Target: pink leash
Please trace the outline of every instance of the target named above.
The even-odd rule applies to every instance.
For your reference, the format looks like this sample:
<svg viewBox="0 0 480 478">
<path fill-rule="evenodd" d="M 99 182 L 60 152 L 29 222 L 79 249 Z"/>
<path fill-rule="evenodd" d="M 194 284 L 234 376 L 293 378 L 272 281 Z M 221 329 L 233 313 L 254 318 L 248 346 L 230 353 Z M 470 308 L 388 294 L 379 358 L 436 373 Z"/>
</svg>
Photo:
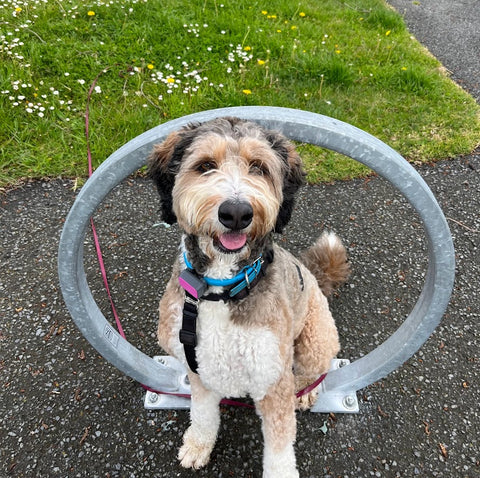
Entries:
<svg viewBox="0 0 480 478">
<path fill-rule="evenodd" d="M 102 277 L 111 307 L 112 312 L 114 316 L 118 331 L 123 338 L 126 338 L 111 294 L 107 276 L 100 244 L 93 219 L 92 217 L 90 220 L 97 257 Z M 92 83 L 87 96 L 85 119 L 85 132 L 87 148 L 88 166 L 88 176 L 91 177 L 93 173 L 92 157 L 91 153 L 89 135 L 89 111 L 91 95 L 100 76 L 108 70 L 108 68 L 103 70 L 97 76 Z"/>
<path fill-rule="evenodd" d="M 90 220 L 94 243 L 101 274 L 119 334 L 126 340 L 126 337 L 111 294 L 102 252 L 98 235 L 94 224 L 93 217 Z M 92 177 L 93 171 L 92 158 L 90 146 L 89 133 L 90 102 L 93 91 L 100 76 L 108 71 L 112 67 L 107 67 L 98 74 L 93 81 L 87 95 L 85 118 L 85 133 L 87 149 L 88 167 L 88 177 Z M 320 376 L 317 380 L 305 388 L 296 393 L 296 397 L 298 398 L 311 392 L 324 380 L 327 374 L 325 373 Z M 144 384 L 140 384 L 145 390 L 159 394 L 170 395 L 183 398 L 191 398 L 190 394 L 173 393 L 154 390 Z M 223 405 L 237 406 L 249 408 L 256 408 L 252 405 L 247 403 L 227 399 L 223 399 L 220 403 Z"/>
</svg>

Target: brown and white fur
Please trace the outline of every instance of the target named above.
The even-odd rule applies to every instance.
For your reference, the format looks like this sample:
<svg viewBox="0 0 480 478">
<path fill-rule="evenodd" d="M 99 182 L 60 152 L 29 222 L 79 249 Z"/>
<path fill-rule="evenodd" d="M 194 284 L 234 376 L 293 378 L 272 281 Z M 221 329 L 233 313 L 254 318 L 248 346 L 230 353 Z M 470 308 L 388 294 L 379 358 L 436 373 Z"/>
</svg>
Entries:
<svg viewBox="0 0 480 478">
<path fill-rule="evenodd" d="M 170 224 L 177 221 L 183 232 L 179 255 L 159 307 L 160 314 L 158 337 L 160 346 L 188 366 L 179 338 L 185 294 L 178 282 L 179 273 L 186 267 L 182 256 L 184 251 L 197 273 L 213 278 L 222 279 L 233 277 L 245 266 L 253 263 L 265 250 L 274 249 L 274 260 L 246 298 L 238 301 L 200 301 L 198 309 L 196 354 L 199 374 L 188 371 L 192 391 L 191 424 L 185 434 L 179 456 L 182 466 L 196 469 L 207 464 L 216 439 L 220 419 L 219 404 L 222 398 L 248 396 L 252 398 L 261 417 L 264 440 L 263 478 L 298 477 L 294 452 L 296 429 L 295 408 L 309 408 L 316 399 L 315 391 L 297 401 L 295 392 L 312 382 L 329 368 L 330 361 L 339 351 L 338 335 L 326 298 L 333 288 L 345 281 L 349 273 L 345 249 L 335 233 L 324 233 L 300 260 L 272 242 L 273 232 L 280 232 L 289 220 L 293 210 L 295 193 L 305 180 L 302 163 L 292 144 L 277 132 L 268 131 L 254 123 L 232 118 L 220 118 L 201 124 L 192 124 L 168 136 L 162 144 L 156 145 L 150 158 L 149 171 L 161 194 L 163 219 Z M 209 292 L 219 292 L 219 287 L 210 287 Z"/>
</svg>

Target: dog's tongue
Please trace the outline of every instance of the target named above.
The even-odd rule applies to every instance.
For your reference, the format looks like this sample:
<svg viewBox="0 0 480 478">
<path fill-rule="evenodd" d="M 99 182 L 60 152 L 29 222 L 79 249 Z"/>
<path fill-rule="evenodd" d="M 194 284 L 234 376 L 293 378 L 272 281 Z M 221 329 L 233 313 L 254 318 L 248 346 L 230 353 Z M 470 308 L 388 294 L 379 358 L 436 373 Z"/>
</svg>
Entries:
<svg viewBox="0 0 480 478">
<path fill-rule="evenodd" d="M 227 233 L 220 235 L 219 240 L 223 247 L 228 250 L 236 250 L 241 248 L 245 245 L 247 238 L 247 234 L 237 233 Z"/>
</svg>

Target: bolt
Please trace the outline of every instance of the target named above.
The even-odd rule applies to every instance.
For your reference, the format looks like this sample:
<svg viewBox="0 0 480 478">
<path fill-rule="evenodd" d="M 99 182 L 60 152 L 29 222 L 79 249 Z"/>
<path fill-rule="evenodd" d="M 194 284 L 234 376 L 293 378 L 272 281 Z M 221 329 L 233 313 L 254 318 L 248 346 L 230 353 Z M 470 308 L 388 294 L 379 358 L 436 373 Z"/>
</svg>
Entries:
<svg viewBox="0 0 480 478">
<path fill-rule="evenodd" d="M 186 376 L 185 374 L 184 379 L 185 386 L 186 384 L 187 386 L 190 385 L 190 382 L 187 374 Z"/>
<path fill-rule="evenodd" d="M 162 365 L 166 365 L 166 362 L 164 358 L 162 357 L 158 357 L 157 360 L 158 363 Z"/>
<path fill-rule="evenodd" d="M 349 363 L 349 361 L 345 359 L 341 359 L 338 364 L 338 367 L 341 368 L 348 365 Z"/>
<path fill-rule="evenodd" d="M 150 393 L 149 394 L 148 401 L 153 404 L 157 402 L 159 398 L 159 395 L 157 393 L 153 392 L 152 392 Z"/>
<path fill-rule="evenodd" d="M 343 400 L 343 406 L 347 409 L 351 409 L 355 408 L 356 402 L 356 397 L 352 395 L 347 395 Z"/>
</svg>

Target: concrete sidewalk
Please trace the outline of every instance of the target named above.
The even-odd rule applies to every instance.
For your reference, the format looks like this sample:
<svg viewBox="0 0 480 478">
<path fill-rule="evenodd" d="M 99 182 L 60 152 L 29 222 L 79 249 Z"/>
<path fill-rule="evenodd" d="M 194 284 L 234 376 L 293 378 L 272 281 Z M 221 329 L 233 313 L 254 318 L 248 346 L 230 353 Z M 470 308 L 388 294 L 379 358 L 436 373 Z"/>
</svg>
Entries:
<svg viewBox="0 0 480 478">
<path fill-rule="evenodd" d="M 188 422 L 187 411 L 146 411 L 143 407 L 143 389 L 100 357 L 77 330 L 64 306 L 58 286 L 56 259 L 59 234 L 75 195 L 70 181 L 33 182 L 0 197 L 1 232 L 0 239 L 0 442 L 0 477 L 255 477 L 261 477 L 262 443 L 259 419 L 253 411 L 225 406 L 218 440 L 208 468 L 194 473 L 180 469 L 175 456 Z M 421 350 L 396 372 L 359 393 L 360 413 L 355 415 L 298 414 L 297 460 L 302 477 L 475 477 L 480 475 L 479 346 L 479 316 L 480 152 L 419 170 L 438 200 L 450 224 L 457 254 L 457 276 L 453 297 L 441 325 Z M 295 252 L 304 248 L 325 228 L 335 229 L 348 246 L 355 274 L 331 303 L 342 339 L 342 357 L 354 360 L 371 351 L 397 328 L 415 303 L 423 283 L 426 263 L 424 235 L 417 214 L 385 181 L 377 178 L 304 188 L 293 221 L 279 241 Z M 126 180 L 103 204 L 96 220 L 114 297 L 129 341 L 149 355 L 158 354 L 155 338 L 157 301 L 167 279 L 178 236 L 177 229 L 156 227 L 159 201 L 153 187 L 147 180 Z M 423 25 L 436 26 L 434 5 L 447 4 L 442 2 L 422 2 L 412 14 L 412 2 L 391 1 L 396 7 L 409 6 L 405 17 L 418 19 L 414 33 L 419 37 Z M 95 261 L 91 241 L 87 241 L 85 254 L 90 286 L 105 315 L 109 317 L 108 304 Z M 477 1 L 456 2 L 458 15 L 449 19 L 448 28 L 463 35 L 460 11 L 468 12 Z M 472 76 L 460 69 L 454 71 L 458 80 Z M 439 57 L 426 38 L 421 40 Z M 480 59 L 477 53 L 475 68 L 480 71 Z M 326 421 L 328 433 L 320 431 Z"/>
</svg>

